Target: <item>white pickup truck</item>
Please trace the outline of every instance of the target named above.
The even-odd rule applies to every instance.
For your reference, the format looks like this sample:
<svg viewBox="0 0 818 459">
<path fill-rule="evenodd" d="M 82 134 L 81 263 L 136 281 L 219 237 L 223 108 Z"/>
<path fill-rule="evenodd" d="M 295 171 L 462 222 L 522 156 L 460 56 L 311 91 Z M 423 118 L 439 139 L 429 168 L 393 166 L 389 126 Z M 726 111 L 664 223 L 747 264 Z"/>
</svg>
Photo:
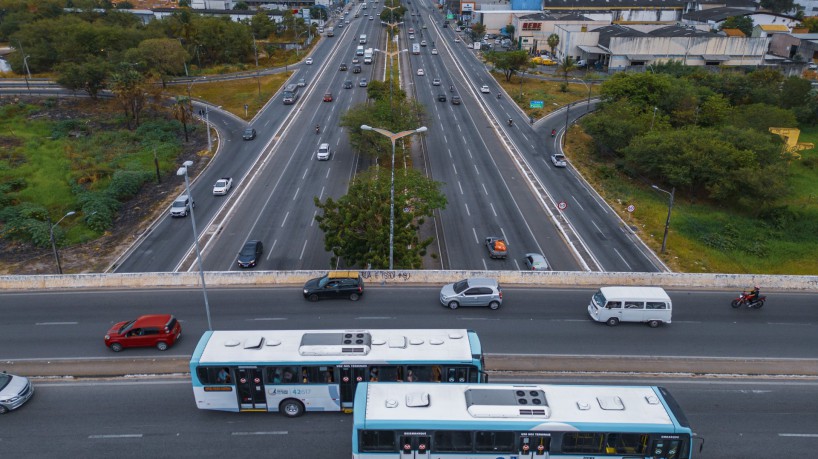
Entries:
<svg viewBox="0 0 818 459">
<path fill-rule="evenodd" d="M 228 177 L 224 177 L 226 178 L 221 178 L 214 184 L 213 189 L 213 195 L 226 195 L 232 187 L 232 178 Z"/>
</svg>

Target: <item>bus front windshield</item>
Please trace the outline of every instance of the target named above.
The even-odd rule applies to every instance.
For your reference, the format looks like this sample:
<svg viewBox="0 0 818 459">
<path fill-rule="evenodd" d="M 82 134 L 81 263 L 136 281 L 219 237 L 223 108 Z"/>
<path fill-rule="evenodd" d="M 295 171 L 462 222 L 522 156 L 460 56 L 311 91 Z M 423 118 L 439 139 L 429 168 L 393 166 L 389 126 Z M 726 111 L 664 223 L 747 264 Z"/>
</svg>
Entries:
<svg viewBox="0 0 818 459">
<path fill-rule="evenodd" d="M 600 308 L 600 309 L 604 307 L 606 303 L 606 299 L 602 293 L 603 292 L 599 291 L 593 295 L 592 300 L 593 304 L 598 308 Z"/>
</svg>

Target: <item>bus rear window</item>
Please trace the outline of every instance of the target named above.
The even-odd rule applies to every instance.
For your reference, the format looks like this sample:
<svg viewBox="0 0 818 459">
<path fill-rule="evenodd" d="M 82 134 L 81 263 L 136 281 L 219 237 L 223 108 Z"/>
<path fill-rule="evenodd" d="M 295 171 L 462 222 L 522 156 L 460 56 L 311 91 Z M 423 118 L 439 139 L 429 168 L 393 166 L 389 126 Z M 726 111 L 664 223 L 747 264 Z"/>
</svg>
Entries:
<svg viewBox="0 0 818 459">
<path fill-rule="evenodd" d="M 360 450 L 363 452 L 370 452 L 397 451 L 397 446 L 394 433 L 393 431 L 364 430 L 361 434 L 360 443 Z"/>
</svg>

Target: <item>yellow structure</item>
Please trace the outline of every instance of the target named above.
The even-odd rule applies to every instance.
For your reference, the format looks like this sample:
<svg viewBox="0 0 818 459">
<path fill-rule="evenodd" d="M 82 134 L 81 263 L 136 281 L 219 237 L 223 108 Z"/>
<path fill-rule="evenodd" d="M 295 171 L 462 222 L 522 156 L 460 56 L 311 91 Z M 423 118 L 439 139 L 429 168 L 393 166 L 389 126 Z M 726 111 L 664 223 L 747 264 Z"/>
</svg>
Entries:
<svg viewBox="0 0 818 459">
<path fill-rule="evenodd" d="M 800 159 L 800 155 L 794 152 L 815 148 L 813 143 L 799 143 L 798 140 L 800 134 L 800 130 L 796 128 L 788 128 L 770 127 L 769 131 L 782 137 L 786 144 L 787 152 L 791 153 L 795 159 Z"/>
</svg>

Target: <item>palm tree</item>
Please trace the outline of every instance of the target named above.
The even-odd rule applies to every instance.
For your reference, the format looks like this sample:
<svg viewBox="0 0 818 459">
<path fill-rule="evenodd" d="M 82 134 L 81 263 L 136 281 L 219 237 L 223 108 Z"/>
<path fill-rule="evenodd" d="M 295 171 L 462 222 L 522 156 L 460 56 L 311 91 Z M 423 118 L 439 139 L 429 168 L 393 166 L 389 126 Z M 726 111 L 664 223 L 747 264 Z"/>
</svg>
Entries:
<svg viewBox="0 0 818 459">
<path fill-rule="evenodd" d="M 551 50 L 551 56 L 553 57 L 555 54 L 555 50 L 556 48 L 559 44 L 560 40 L 558 35 L 554 33 L 553 33 L 547 37 L 547 43 Z"/>
<path fill-rule="evenodd" d="M 561 60 L 557 71 L 563 74 L 565 80 L 561 88 L 561 92 L 567 92 L 568 82 L 568 78 L 569 74 L 578 68 L 572 56 L 565 56 L 562 61 Z"/>
<path fill-rule="evenodd" d="M 185 135 L 185 142 L 189 142 L 187 123 L 192 117 L 192 106 L 190 98 L 185 96 L 177 96 L 172 107 L 174 117 L 183 124 L 183 127 Z"/>
</svg>

